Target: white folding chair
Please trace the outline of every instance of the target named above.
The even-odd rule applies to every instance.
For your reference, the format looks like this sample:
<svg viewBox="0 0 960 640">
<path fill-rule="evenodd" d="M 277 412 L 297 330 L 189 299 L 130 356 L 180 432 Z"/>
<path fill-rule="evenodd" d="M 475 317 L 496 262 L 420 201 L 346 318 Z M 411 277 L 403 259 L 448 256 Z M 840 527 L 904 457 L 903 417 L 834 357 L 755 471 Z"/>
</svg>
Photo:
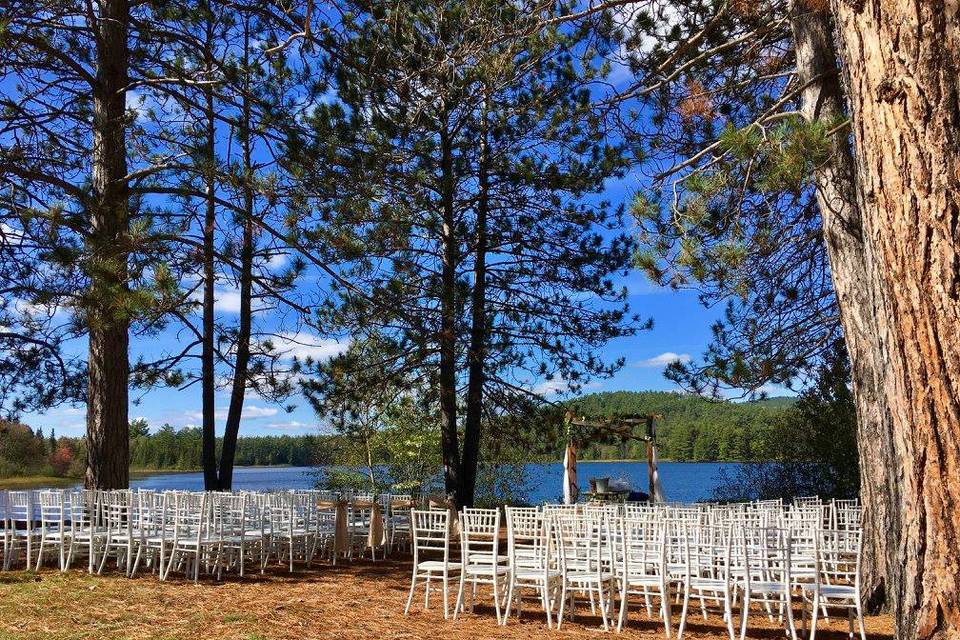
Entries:
<svg viewBox="0 0 960 640">
<path fill-rule="evenodd" d="M 708 601 L 722 607 L 724 619 L 730 640 L 734 640 L 733 606 L 735 598 L 735 586 L 731 574 L 731 551 L 732 535 L 730 526 L 688 525 L 683 526 L 682 556 L 685 566 L 683 601 L 677 639 L 681 640 L 686 626 L 689 603 L 692 596 L 698 597 L 703 618 L 708 619 L 707 606 Z"/>
<path fill-rule="evenodd" d="M 742 528 L 739 552 L 737 556 L 743 564 L 736 571 L 743 594 L 741 629 L 740 636 L 741 640 L 745 637 L 751 603 L 763 604 L 770 620 L 774 621 L 771 605 L 776 605 L 780 620 L 786 613 L 786 631 L 792 640 L 797 640 L 797 633 L 793 618 L 792 600 L 793 586 L 791 575 L 791 538 L 789 529 L 769 527 L 761 529 Z"/>
<path fill-rule="evenodd" d="M 34 545 L 38 542 L 38 531 L 35 526 L 34 495 L 32 491 L 10 491 L 7 495 L 7 505 L 8 525 L 10 529 L 10 541 L 4 567 L 9 570 L 19 553 L 20 544 L 23 544 L 25 553 L 25 568 L 29 570 L 32 566 L 33 552 Z"/>
</svg>

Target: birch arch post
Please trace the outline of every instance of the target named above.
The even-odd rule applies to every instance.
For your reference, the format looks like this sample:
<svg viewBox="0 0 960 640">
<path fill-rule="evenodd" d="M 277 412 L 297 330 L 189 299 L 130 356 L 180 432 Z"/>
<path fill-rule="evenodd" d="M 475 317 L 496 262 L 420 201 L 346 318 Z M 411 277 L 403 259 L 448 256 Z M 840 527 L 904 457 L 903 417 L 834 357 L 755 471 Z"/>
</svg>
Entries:
<svg viewBox="0 0 960 640">
<path fill-rule="evenodd" d="M 660 414 L 642 415 L 634 414 L 610 417 L 599 417 L 575 416 L 572 411 L 567 411 L 564 418 L 566 442 L 564 460 L 564 503 L 569 504 L 575 503 L 579 492 L 576 477 L 577 450 L 585 444 L 593 442 L 610 442 L 618 439 L 622 442 L 631 441 L 641 441 L 646 442 L 648 472 L 648 493 L 652 502 L 665 502 L 658 470 L 658 463 L 655 420 L 663 418 Z M 642 431 L 637 430 L 642 426 Z"/>
</svg>

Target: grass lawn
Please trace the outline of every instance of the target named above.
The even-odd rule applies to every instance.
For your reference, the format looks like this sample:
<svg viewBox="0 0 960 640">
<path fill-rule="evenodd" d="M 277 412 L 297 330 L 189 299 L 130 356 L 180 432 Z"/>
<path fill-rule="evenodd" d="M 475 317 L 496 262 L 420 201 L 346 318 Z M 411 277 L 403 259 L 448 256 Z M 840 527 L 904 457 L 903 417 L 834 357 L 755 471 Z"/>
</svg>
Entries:
<svg viewBox="0 0 960 640">
<path fill-rule="evenodd" d="M 284 640 L 322 638 L 352 639 L 375 638 L 454 640 L 489 638 L 528 640 L 535 638 L 615 638 L 657 640 L 664 638 L 660 625 L 640 611 L 631 611 L 625 631 L 621 636 L 599 632 L 600 617 L 590 615 L 588 606 L 580 606 L 576 620 L 564 623 L 562 631 L 549 631 L 538 606 L 527 600 L 521 619 L 512 616 L 506 627 L 498 627 L 486 592 L 482 591 L 475 612 L 452 622 L 443 620 L 440 593 L 432 594 L 430 610 L 424 611 L 420 591 L 408 618 L 402 615 L 409 579 L 409 560 L 378 562 L 361 561 L 347 566 L 319 566 L 290 575 L 280 568 L 238 579 L 234 577 L 219 583 L 207 578 L 196 585 L 178 578 L 162 583 L 149 574 L 131 580 L 114 573 L 97 577 L 76 569 L 64 574 L 51 570 L 0 573 L 0 640 L 100 640 L 118 638 L 134 640 L 196 640 L 213 638 L 229 640 Z M 684 637 L 726 639 L 725 627 L 716 613 L 705 622 L 697 610 L 690 620 Z M 783 628 L 761 616 L 752 617 L 748 638 L 783 639 Z M 867 625 L 869 640 L 892 639 L 892 622 L 888 616 L 868 618 Z M 830 625 L 818 626 L 817 638 L 837 640 L 846 639 L 846 619 L 833 619 Z M 674 626 L 679 621 L 679 607 L 674 607 Z"/>
<path fill-rule="evenodd" d="M 24 476 L 22 477 L 0 478 L 0 489 L 16 490 L 51 487 L 68 487 L 83 482 L 80 478 L 45 476 Z"/>
</svg>

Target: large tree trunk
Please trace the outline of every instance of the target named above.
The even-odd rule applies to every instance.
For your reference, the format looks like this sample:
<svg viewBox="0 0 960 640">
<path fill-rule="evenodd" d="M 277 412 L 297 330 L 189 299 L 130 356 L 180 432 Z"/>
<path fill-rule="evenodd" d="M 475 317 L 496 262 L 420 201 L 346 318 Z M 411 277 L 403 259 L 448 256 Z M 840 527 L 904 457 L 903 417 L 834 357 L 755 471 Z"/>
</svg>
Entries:
<svg viewBox="0 0 960 640">
<path fill-rule="evenodd" d="M 252 331 L 252 293 L 254 241 L 253 237 L 255 212 L 252 151 L 249 70 L 245 69 L 243 89 L 240 138 L 242 142 L 244 177 L 242 188 L 244 213 L 239 276 L 240 300 L 239 321 L 231 395 L 225 425 L 219 472 L 219 490 L 232 490 L 232 476 L 237 442 L 245 396 L 250 356 L 250 342 Z M 244 40 L 244 63 L 249 65 L 249 25 L 245 25 Z"/>
<path fill-rule="evenodd" d="M 474 285 L 472 295 L 471 333 L 468 355 L 468 382 L 464 426 L 464 440 L 462 462 L 462 475 L 464 502 L 465 506 L 473 506 L 479 460 L 483 403 L 484 369 L 487 337 L 486 282 L 487 223 L 489 204 L 489 175 L 488 171 L 489 155 L 487 134 L 484 130 L 480 140 L 480 154 L 478 172 L 478 194 L 475 239 Z"/>
<path fill-rule="evenodd" d="M 441 132 L 441 194 L 442 224 L 441 233 L 442 255 L 442 268 L 440 288 L 440 333 L 438 337 L 439 359 L 439 399 L 441 419 L 441 445 L 444 469 L 445 490 L 448 496 L 452 495 L 458 508 L 463 506 L 463 499 L 457 418 L 456 355 L 456 284 L 457 248 L 454 211 L 454 186 L 452 143 L 444 121 L 444 128 Z"/>
<path fill-rule="evenodd" d="M 893 420 L 895 450 L 903 472 L 901 489 L 902 523 L 898 560 L 903 566 L 902 580 L 889 584 L 899 638 L 960 638 L 960 430 L 960 183 L 960 28 L 957 3 L 944 1 L 866 0 L 851 2 L 835 0 L 834 6 L 848 80 L 857 167 L 857 186 L 872 282 L 876 296 L 879 334 L 890 360 L 884 384 Z"/>
<path fill-rule="evenodd" d="M 833 137 L 830 158 L 815 169 L 814 176 L 826 247 L 850 361 L 857 415 L 861 498 L 864 508 L 863 594 L 871 609 L 883 607 L 888 596 L 887 577 L 897 584 L 902 567 L 896 559 L 900 523 L 898 510 L 900 479 L 893 443 L 892 421 L 883 386 L 886 365 L 876 320 L 873 294 L 869 284 L 862 222 L 855 189 L 856 170 L 848 136 L 841 133 Z M 806 119 L 834 126 L 846 119 L 846 102 L 837 64 L 838 60 L 831 17 L 827 12 L 814 10 L 808 0 L 792 0 L 791 19 L 796 55 L 798 82 L 804 87 L 801 109 Z"/>
<path fill-rule="evenodd" d="M 96 25 L 97 67 L 93 93 L 93 107 L 91 227 L 87 240 L 89 287 L 86 312 L 89 328 L 87 410 L 87 464 L 85 484 L 88 488 L 110 489 L 127 487 L 129 482 L 129 426 L 128 422 L 129 338 L 128 282 L 129 220 L 126 150 L 125 99 L 128 80 L 128 55 L 127 28 L 129 21 L 129 8 L 126 0 L 110 0 L 101 4 L 102 10 Z"/>
<path fill-rule="evenodd" d="M 204 485 L 207 490 L 215 490 L 218 486 L 216 450 L 215 392 L 216 388 L 215 369 L 215 240 L 216 210 L 215 195 L 216 181 L 215 156 L 215 118 L 213 88 L 208 86 L 205 90 L 205 146 L 204 153 L 207 164 L 205 175 L 206 200 L 203 233 L 203 289 L 201 370 L 202 398 L 202 444 L 201 461 L 204 477 Z M 212 20 L 208 19 L 205 46 L 207 69 L 211 70 L 213 66 L 212 39 Z"/>
</svg>

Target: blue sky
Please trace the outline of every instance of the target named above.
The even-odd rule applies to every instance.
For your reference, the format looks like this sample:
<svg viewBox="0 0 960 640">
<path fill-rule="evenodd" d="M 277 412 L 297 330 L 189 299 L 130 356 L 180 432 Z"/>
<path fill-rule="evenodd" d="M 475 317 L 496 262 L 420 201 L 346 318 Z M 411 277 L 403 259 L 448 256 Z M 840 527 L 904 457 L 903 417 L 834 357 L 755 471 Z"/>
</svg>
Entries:
<svg viewBox="0 0 960 640">
<path fill-rule="evenodd" d="M 694 359 L 702 352 L 710 338 L 710 327 L 719 310 L 702 308 L 692 291 L 677 292 L 652 286 L 641 273 L 633 273 L 624 280 L 630 294 L 629 301 L 633 310 L 654 320 L 654 327 L 635 336 L 611 341 L 603 352 L 608 359 L 625 358 L 626 364 L 612 379 L 592 382 L 585 391 L 621 390 L 676 389 L 663 375 L 664 364 L 677 357 Z M 195 385 L 186 390 L 161 389 L 145 392 L 131 389 L 130 416 L 146 418 L 153 429 L 167 422 L 177 428 L 200 424 L 200 387 Z M 317 433 L 323 429 L 305 401 L 299 398 L 291 400 L 297 407 L 288 414 L 283 407 L 256 397 L 247 397 L 241 435 L 267 435 Z M 83 435 L 85 413 L 83 407 L 59 407 L 41 415 L 31 414 L 23 417 L 23 421 L 48 433 L 52 427 L 58 435 Z M 320 355 L 337 350 L 335 341 L 322 339 L 304 330 L 298 335 L 292 333 L 288 349 L 292 352 Z M 134 341 L 132 346 L 135 352 L 151 349 L 171 349 L 176 345 L 177 335 L 170 333 L 150 340 L 148 345 Z M 227 410 L 227 391 L 218 394 L 218 407 Z M 540 391 L 550 389 L 550 382 L 541 382 Z M 218 414 L 218 423 L 222 428 L 223 414 Z M 221 306 L 230 309 L 228 297 Z"/>
</svg>

